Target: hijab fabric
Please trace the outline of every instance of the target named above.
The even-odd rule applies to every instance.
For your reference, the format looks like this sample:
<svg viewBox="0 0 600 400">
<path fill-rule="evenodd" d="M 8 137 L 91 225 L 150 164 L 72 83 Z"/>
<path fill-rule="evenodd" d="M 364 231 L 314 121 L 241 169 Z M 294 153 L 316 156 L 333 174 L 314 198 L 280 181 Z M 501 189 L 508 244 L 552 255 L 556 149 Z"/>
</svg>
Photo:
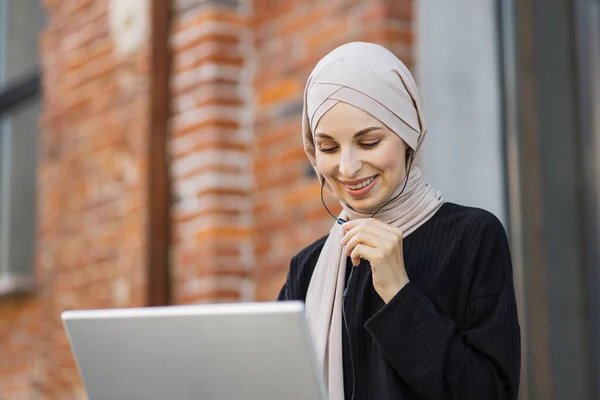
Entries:
<svg viewBox="0 0 600 400">
<path fill-rule="evenodd" d="M 417 88 L 413 78 L 406 66 L 394 55 L 383 47 L 372 43 L 354 42 L 340 46 L 327 55 L 317 64 L 309 77 L 305 88 L 302 127 L 304 149 L 320 181 L 321 176 L 316 168 L 314 131 L 321 117 L 340 101 L 361 109 L 375 117 L 398 135 L 416 154 L 427 132 Z M 342 295 L 345 288 L 346 264 L 345 247 L 340 244 L 345 233 L 339 224 L 334 223 L 316 264 L 306 296 L 306 315 L 319 361 L 325 376 L 330 400 L 344 400 L 342 356 Z M 403 180 L 392 196 L 392 200 L 373 217 L 401 229 L 405 238 L 431 218 L 444 202 L 441 194 L 425 182 L 418 167 L 412 166 L 407 181 Z M 372 217 L 341 203 L 343 209 L 340 216 L 344 220 Z"/>
</svg>

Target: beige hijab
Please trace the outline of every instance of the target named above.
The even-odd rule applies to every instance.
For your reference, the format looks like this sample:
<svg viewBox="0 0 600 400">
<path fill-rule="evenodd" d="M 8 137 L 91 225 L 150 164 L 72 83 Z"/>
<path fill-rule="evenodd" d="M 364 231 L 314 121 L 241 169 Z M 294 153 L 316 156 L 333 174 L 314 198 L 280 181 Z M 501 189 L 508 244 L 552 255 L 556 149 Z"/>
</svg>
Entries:
<svg viewBox="0 0 600 400">
<path fill-rule="evenodd" d="M 397 57 L 381 46 L 369 43 L 355 42 L 338 47 L 322 59 L 316 66 L 309 77 L 304 94 L 303 127 L 303 142 L 306 153 L 321 181 L 321 176 L 316 168 L 314 130 L 321 117 L 338 102 L 344 102 L 364 110 L 379 120 L 401 137 L 414 152 L 418 150 L 427 132 L 416 85 L 408 69 Z M 319 258 L 309 285 L 306 301 L 306 314 L 318 356 L 327 383 L 330 400 L 344 400 L 342 357 L 342 296 L 345 286 L 346 256 L 340 242 L 344 235 L 341 225 L 334 223 Z M 412 166 L 403 194 L 380 210 L 374 217 L 402 230 L 405 238 L 431 218 L 444 202 L 442 196 L 425 182 L 419 169 Z M 340 217 L 347 220 L 372 216 L 351 209 L 342 202 L 343 210 Z M 400 193 L 404 185 L 404 180 L 392 196 L 393 198 Z"/>
</svg>

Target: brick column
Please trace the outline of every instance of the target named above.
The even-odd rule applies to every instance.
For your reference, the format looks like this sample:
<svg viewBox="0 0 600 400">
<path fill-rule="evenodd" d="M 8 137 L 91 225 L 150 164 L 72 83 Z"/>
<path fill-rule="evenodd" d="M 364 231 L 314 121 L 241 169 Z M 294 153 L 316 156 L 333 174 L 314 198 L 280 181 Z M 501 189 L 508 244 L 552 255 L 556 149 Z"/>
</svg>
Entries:
<svg viewBox="0 0 600 400">
<path fill-rule="evenodd" d="M 172 84 L 173 100 L 172 138 L 170 149 L 174 187 L 172 268 L 173 288 L 172 296 L 174 303 L 229 301 L 250 300 L 253 296 L 248 274 L 254 264 L 252 233 L 252 206 L 251 199 L 252 181 L 250 145 L 252 139 L 251 80 L 252 67 L 250 60 L 252 53 L 251 33 L 248 28 L 249 0 L 206 1 L 198 0 L 175 0 L 172 43 L 174 55 Z"/>
</svg>

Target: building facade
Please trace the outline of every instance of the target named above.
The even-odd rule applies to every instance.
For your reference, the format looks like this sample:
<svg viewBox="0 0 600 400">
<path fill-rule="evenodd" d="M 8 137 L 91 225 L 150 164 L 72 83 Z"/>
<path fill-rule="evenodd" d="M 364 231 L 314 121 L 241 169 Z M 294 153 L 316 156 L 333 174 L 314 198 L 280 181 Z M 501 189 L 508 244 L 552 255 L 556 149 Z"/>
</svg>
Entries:
<svg viewBox="0 0 600 400">
<path fill-rule="evenodd" d="M 430 129 L 420 162 L 427 178 L 452 201 L 490 209 L 504 222 L 511 240 L 524 341 L 522 399 L 598 399 L 598 277 L 598 216 L 600 111 L 600 3 L 595 0 L 552 1 L 464 0 L 449 4 L 425 0 L 333 0 L 329 2 L 273 0 L 0 0 L 0 399 L 77 399 L 86 397 L 59 317 L 62 310 L 240 301 L 273 301 L 284 281 L 291 256 L 327 232 L 332 222 L 319 200 L 319 188 L 302 147 L 300 133 L 303 86 L 315 62 L 339 44 L 359 40 L 383 44 L 404 61 L 417 77 Z M 325 198 L 335 211 L 334 199 Z"/>
</svg>

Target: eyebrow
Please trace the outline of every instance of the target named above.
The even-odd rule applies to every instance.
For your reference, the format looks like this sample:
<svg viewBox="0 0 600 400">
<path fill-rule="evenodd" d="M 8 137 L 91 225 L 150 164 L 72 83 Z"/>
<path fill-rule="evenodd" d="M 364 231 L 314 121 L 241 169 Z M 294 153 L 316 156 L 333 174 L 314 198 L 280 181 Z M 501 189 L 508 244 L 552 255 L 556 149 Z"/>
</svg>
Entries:
<svg viewBox="0 0 600 400">
<path fill-rule="evenodd" d="M 372 127 L 368 127 L 361 130 L 357 132 L 353 135 L 353 138 L 357 138 L 361 136 L 365 135 L 373 131 L 382 129 L 381 127 L 373 126 Z M 335 139 L 331 136 L 324 133 L 316 133 L 316 137 L 324 138 L 325 139 L 333 140 Z"/>
</svg>

